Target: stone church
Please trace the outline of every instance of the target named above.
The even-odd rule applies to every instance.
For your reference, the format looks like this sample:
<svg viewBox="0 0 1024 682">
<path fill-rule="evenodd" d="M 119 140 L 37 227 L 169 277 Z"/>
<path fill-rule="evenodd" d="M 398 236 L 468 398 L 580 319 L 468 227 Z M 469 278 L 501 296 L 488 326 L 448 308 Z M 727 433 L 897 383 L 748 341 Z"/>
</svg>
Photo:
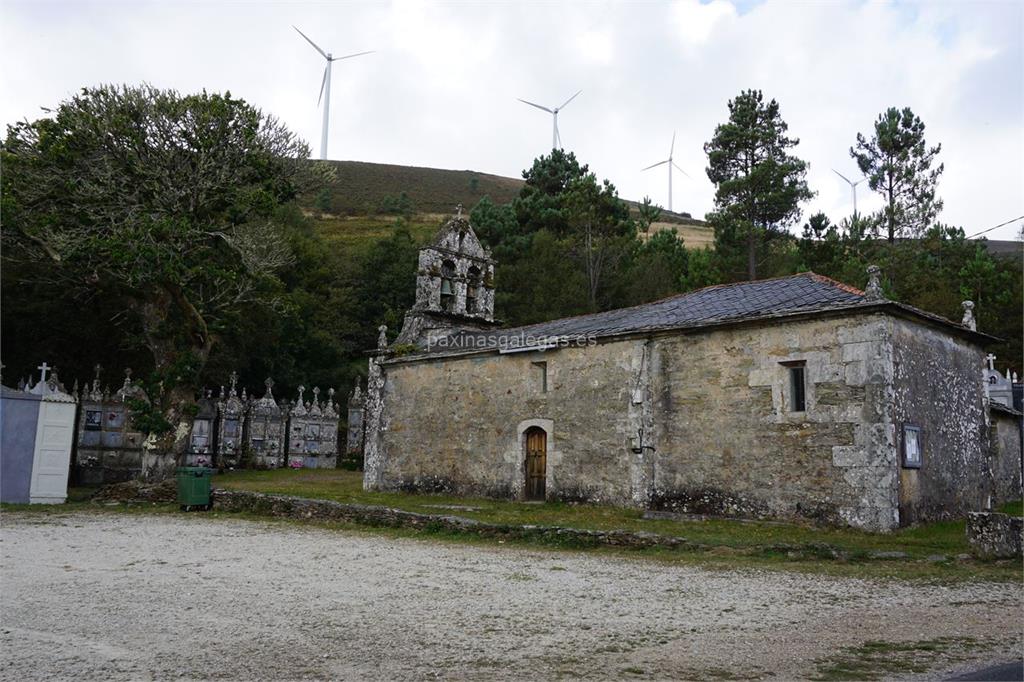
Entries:
<svg viewBox="0 0 1024 682">
<path fill-rule="evenodd" d="M 961 324 L 882 297 L 878 268 L 871 269 L 866 292 L 811 272 L 775 279 L 714 286 L 642 305 L 515 328 L 499 328 L 494 319 L 494 261 L 461 213 L 444 224 L 433 243 L 420 251 L 415 304 L 393 346 L 382 327 L 379 347 L 370 359 L 364 423 L 365 489 L 454 493 L 507 499 L 581 501 L 648 509 L 742 517 L 796 519 L 876 530 L 955 516 L 1020 497 L 1020 446 L 1011 438 L 996 438 L 983 376 L 985 345 L 996 339 L 977 330 L 969 301 Z"/>
</svg>

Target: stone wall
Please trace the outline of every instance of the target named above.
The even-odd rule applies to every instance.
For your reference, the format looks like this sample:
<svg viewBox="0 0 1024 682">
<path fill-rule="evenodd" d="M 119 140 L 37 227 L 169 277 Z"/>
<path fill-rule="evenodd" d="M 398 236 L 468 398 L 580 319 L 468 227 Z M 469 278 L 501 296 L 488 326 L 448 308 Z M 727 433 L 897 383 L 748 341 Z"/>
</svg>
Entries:
<svg viewBox="0 0 1024 682">
<path fill-rule="evenodd" d="M 987 509 L 991 492 L 991 473 L 987 456 L 986 409 L 981 371 L 984 352 L 980 347 L 925 325 L 900 319 L 892 319 L 894 382 L 893 422 L 896 428 L 896 449 L 902 455 L 905 424 L 920 427 L 922 462 L 920 468 L 899 467 L 900 485 L 900 518 L 902 524 L 962 517 L 966 512 Z"/>
<path fill-rule="evenodd" d="M 369 489 L 439 491 L 517 499 L 524 493 L 524 431 L 538 425 L 547 432 L 547 498 L 742 516 L 798 518 L 883 530 L 899 524 L 896 450 L 891 416 L 892 380 L 891 319 L 881 313 L 730 328 L 688 335 L 678 333 L 537 352 L 412 361 L 392 360 L 370 369 L 380 394 L 368 396 L 365 484 Z M 806 363 L 807 407 L 802 413 L 790 412 L 789 365 L 792 361 Z"/>
<path fill-rule="evenodd" d="M 523 441 L 526 429 L 533 425 L 547 425 L 547 491 L 549 499 L 581 499 L 618 504 L 629 503 L 628 474 L 624 455 L 630 440 L 627 409 L 636 341 L 546 352 L 472 356 L 458 359 L 386 364 L 379 444 L 373 445 L 374 397 L 369 397 L 366 463 L 366 481 L 388 490 L 450 491 L 460 494 L 518 498 L 523 492 Z M 547 362 L 547 393 L 543 390 L 538 362 Z M 379 447 L 381 467 L 378 474 L 373 453 Z"/>
<path fill-rule="evenodd" d="M 966 528 L 967 539 L 973 554 L 978 557 L 987 559 L 998 558 L 1021 558 L 1024 541 L 1024 518 L 995 513 L 969 513 Z"/>
<path fill-rule="evenodd" d="M 895 456 L 886 406 L 891 377 L 886 316 L 867 315 L 745 327 L 660 340 L 654 364 L 658 446 L 652 506 L 680 511 L 749 516 L 804 518 L 880 530 L 896 526 Z M 806 410 L 793 412 L 790 366 L 802 362 L 805 368 Z"/>
<path fill-rule="evenodd" d="M 1000 505 L 1006 502 L 1021 499 L 1022 495 L 1021 484 L 1021 417 L 996 408 L 990 410 L 990 425 L 989 430 L 991 443 L 989 458 L 993 479 L 993 505 Z"/>
</svg>

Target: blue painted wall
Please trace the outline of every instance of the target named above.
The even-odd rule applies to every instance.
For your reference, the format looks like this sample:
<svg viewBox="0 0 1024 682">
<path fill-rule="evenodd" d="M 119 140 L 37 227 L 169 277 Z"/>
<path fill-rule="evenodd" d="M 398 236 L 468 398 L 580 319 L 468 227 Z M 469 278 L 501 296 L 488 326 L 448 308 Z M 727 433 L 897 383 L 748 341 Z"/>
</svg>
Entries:
<svg viewBox="0 0 1024 682">
<path fill-rule="evenodd" d="M 11 503 L 29 503 L 33 457 L 40 402 L 41 397 L 4 387 L 0 396 L 0 502 Z"/>
</svg>

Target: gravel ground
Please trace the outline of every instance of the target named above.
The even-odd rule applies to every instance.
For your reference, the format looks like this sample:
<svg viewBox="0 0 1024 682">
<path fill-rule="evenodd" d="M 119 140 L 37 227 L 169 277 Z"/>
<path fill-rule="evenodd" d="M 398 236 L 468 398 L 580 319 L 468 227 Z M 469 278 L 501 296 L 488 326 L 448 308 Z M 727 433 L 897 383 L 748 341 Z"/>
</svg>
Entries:
<svg viewBox="0 0 1024 682">
<path fill-rule="evenodd" d="M 1020 648 L 1021 585 L 979 583 L 943 586 L 811 576 L 771 571 L 713 571 L 644 560 L 506 547 L 469 546 L 202 516 L 4 513 L 0 535 L 1 677 L 10 680 L 219 678 L 470 679 L 626 678 L 689 679 L 812 678 L 818 660 L 869 640 L 916 641 L 947 637 L 977 642 L 961 654 L 978 663 L 1009 661 Z M 966 664 L 937 655 L 932 674 L 966 668 Z"/>
</svg>

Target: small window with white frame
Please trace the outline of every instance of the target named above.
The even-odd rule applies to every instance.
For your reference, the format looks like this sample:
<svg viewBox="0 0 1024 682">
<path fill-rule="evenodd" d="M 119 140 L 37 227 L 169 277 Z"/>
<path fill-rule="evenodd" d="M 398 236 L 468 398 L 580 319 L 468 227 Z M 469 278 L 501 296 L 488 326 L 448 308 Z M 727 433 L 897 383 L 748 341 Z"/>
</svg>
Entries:
<svg viewBox="0 0 1024 682">
<path fill-rule="evenodd" d="M 923 459 L 923 450 L 922 431 L 919 426 L 908 424 L 903 425 L 902 454 L 902 466 L 905 468 L 921 468 Z"/>
</svg>

